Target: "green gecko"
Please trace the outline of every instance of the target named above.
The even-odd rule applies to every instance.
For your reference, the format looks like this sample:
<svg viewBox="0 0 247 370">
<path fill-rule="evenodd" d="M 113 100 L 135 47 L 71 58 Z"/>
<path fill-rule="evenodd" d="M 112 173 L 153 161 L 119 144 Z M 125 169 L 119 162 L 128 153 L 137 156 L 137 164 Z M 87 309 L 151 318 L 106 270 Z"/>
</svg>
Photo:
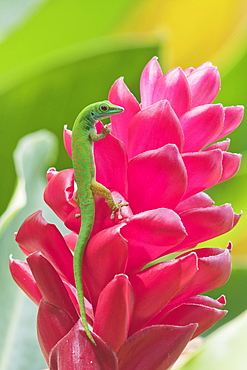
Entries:
<svg viewBox="0 0 247 370">
<path fill-rule="evenodd" d="M 112 211 L 111 216 L 113 220 L 117 210 L 119 219 L 122 218 L 120 211 L 122 207 L 129 203 L 115 203 L 109 189 L 97 182 L 95 176 L 96 174 L 93 151 L 93 142 L 103 139 L 111 130 L 107 127 L 103 127 L 102 132 L 98 135 L 95 128 L 96 122 L 116 114 L 123 112 L 124 108 L 112 104 L 108 101 L 102 101 L 90 105 L 83 109 L 75 120 L 72 131 L 72 160 L 73 164 L 75 181 L 77 185 L 76 195 L 75 199 L 80 209 L 80 214 L 75 216 L 81 216 L 81 225 L 79 234 L 74 253 L 74 273 L 82 323 L 89 339 L 95 344 L 94 340 L 88 326 L 84 301 L 84 296 L 82 280 L 82 259 L 92 228 L 94 221 L 95 211 L 94 194 L 104 197 Z"/>
</svg>

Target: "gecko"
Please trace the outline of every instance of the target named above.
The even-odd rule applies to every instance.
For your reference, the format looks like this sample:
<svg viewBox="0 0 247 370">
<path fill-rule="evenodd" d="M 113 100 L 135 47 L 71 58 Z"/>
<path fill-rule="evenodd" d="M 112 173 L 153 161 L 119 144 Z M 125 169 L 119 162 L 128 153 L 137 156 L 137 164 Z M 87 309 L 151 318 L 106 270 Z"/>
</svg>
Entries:
<svg viewBox="0 0 247 370">
<path fill-rule="evenodd" d="M 112 212 L 110 218 L 114 219 L 116 211 L 118 214 L 118 218 L 121 219 L 121 207 L 129 204 L 121 201 L 115 203 L 110 191 L 103 185 L 96 181 L 96 173 L 93 149 L 93 143 L 106 137 L 110 130 L 106 125 L 102 129 L 101 133 L 97 134 L 95 125 L 98 121 L 120 113 L 124 111 L 124 109 L 105 100 L 97 103 L 91 104 L 86 107 L 80 112 L 75 121 L 72 130 L 72 160 L 74 171 L 74 178 L 77 185 L 75 200 L 80 210 L 80 214 L 75 215 L 78 217 L 81 216 L 81 224 L 79 233 L 74 252 L 74 272 L 75 282 L 78 298 L 81 320 L 86 334 L 93 344 L 95 344 L 87 322 L 82 279 L 82 263 L 83 255 L 91 233 L 95 215 L 95 208 L 94 195 L 98 195 L 105 198 Z"/>
</svg>

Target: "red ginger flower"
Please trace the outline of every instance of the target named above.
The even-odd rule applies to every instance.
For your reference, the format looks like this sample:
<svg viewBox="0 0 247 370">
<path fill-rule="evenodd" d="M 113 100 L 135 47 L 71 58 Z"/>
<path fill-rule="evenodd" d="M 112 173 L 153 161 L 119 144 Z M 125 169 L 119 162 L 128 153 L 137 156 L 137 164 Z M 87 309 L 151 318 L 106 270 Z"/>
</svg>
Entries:
<svg viewBox="0 0 247 370">
<path fill-rule="evenodd" d="M 223 107 L 219 104 L 211 104 L 219 90 L 220 80 L 217 69 L 208 62 L 195 69 L 182 70 L 177 67 L 163 76 L 157 58 L 153 58 L 144 69 L 141 79 L 141 106 L 125 85 L 122 78 L 116 81 L 110 90 L 109 101 L 126 108 L 121 115 L 112 117 L 112 133 L 103 140 L 95 143 L 95 158 L 97 173 L 97 180 L 109 188 L 116 200 L 126 199 L 130 205 L 121 209 L 124 219 L 120 222 L 110 220 L 110 211 L 103 198 L 95 197 L 96 209 L 95 223 L 83 260 L 83 273 L 88 321 L 93 326 L 93 336 L 98 346 L 93 345 L 86 336 L 78 316 L 78 306 L 73 274 L 73 252 L 81 221 L 74 215 L 79 212 L 73 199 L 75 195 L 73 169 L 58 172 L 54 169 L 49 170 L 47 176 L 49 181 L 44 196 L 48 204 L 72 232 L 63 237 L 55 226 L 47 223 L 39 211 L 28 217 L 17 232 L 16 239 L 23 251 L 28 255 L 27 263 L 11 260 L 11 270 L 14 278 L 21 287 L 39 307 L 37 326 L 40 345 L 50 369 L 76 369 L 85 368 L 116 369 L 166 369 L 174 363 L 189 340 L 199 335 L 225 315 L 226 311 L 221 310 L 225 303 L 223 295 L 217 300 L 199 295 L 222 285 L 229 279 L 231 268 L 229 253 L 231 246 L 224 250 L 217 248 L 205 248 L 187 252 L 170 261 L 160 263 L 142 270 L 147 263 L 165 255 L 194 248 L 197 244 L 229 231 L 234 227 L 240 216 L 235 214 L 229 204 L 215 207 L 211 198 L 202 191 L 231 177 L 238 171 L 240 155 L 226 152 L 230 143 L 229 139 L 211 144 L 225 136 L 237 127 L 243 117 L 243 107 Z M 71 132 L 65 128 L 64 136 L 66 149 L 71 155 Z"/>
</svg>

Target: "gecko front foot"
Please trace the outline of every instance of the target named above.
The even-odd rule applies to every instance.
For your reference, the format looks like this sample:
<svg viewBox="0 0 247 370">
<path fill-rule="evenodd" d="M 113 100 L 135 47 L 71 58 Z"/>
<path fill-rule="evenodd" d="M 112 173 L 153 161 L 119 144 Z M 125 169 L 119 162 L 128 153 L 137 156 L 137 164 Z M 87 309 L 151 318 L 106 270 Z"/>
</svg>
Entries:
<svg viewBox="0 0 247 370">
<path fill-rule="evenodd" d="M 110 132 L 111 131 L 109 127 L 105 126 L 106 127 L 103 127 L 101 132 L 102 136 L 106 137 Z"/>
<path fill-rule="evenodd" d="M 115 217 L 115 215 L 116 211 L 118 215 L 118 219 L 121 220 L 123 219 L 121 212 L 121 208 L 124 206 L 126 206 L 130 203 L 125 202 L 127 203 L 122 203 L 122 200 L 119 200 L 116 204 L 115 202 L 115 207 L 112 211 L 110 218 L 111 219 L 113 220 Z"/>
</svg>

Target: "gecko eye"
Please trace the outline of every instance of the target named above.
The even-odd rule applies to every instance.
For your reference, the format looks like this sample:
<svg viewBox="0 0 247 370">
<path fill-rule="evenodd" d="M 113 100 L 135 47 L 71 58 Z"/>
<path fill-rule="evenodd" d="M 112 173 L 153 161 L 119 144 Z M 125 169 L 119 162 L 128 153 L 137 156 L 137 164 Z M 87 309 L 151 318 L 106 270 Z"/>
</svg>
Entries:
<svg viewBox="0 0 247 370">
<path fill-rule="evenodd" d="M 105 112 L 109 110 L 109 107 L 106 105 L 101 105 L 100 108 L 101 111 Z"/>
</svg>

